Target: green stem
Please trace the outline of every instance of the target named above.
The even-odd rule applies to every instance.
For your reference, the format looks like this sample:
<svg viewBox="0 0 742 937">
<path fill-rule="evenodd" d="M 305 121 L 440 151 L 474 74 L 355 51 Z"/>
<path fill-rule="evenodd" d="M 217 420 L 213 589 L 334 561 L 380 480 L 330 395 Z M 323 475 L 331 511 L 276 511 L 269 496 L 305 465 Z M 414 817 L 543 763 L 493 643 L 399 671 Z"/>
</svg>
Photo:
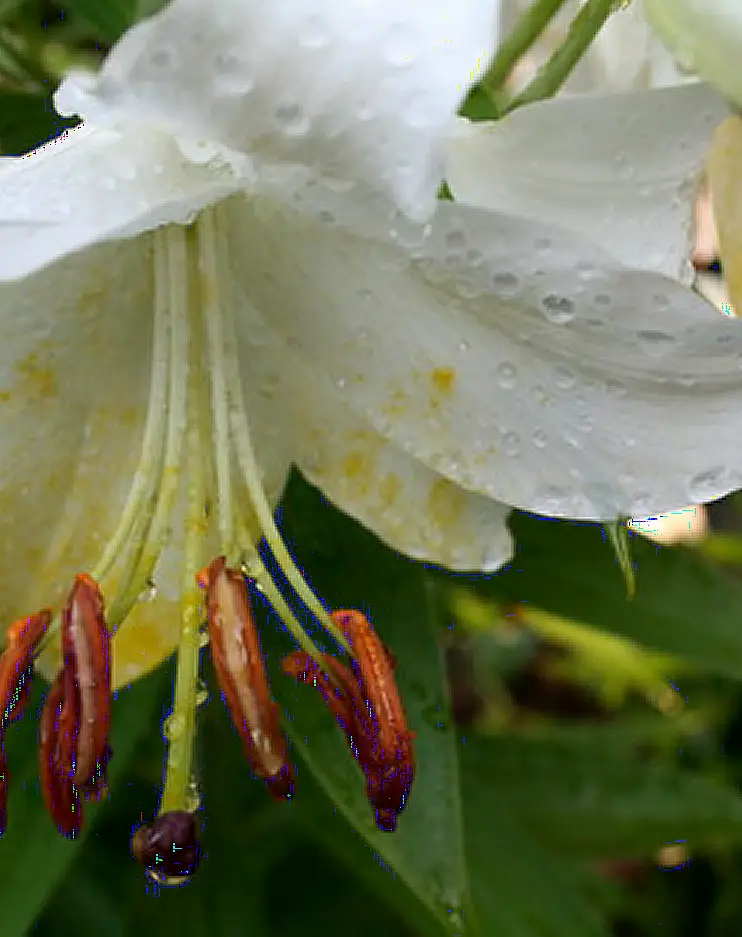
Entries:
<svg viewBox="0 0 742 937">
<path fill-rule="evenodd" d="M 39 63 L 15 46 L 1 30 L 0 33 L 0 50 L 18 71 L 19 80 L 29 79 L 46 90 L 50 90 L 53 80 Z"/>
<path fill-rule="evenodd" d="M 615 0 L 589 0 L 571 23 L 566 40 L 554 53 L 524 90 L 510 101 L 505 109 L 505 114 L 524 105 L 549 98 L 555 95 L 567 79 L 614 9 Z"/>
<path fill-rule="evenodd" d="M 484 90 L 492 96 L 499 92 L 515 65 L 539 37 L 553 17 L 567 0 L 535 0 L 523 14 L 513 29 L 500 46 L 489 70 L 482 83 Z"/>
</svg>

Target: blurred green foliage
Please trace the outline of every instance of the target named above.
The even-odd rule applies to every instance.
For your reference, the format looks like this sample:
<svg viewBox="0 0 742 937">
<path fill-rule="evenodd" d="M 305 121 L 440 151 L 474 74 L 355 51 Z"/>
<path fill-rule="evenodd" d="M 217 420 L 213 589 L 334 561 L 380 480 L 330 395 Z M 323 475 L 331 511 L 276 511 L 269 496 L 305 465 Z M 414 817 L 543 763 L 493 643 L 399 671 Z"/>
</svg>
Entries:
<svg viewBox="0 0 742 937">
<path fill-rule="evenodd" d="M 676 937 L 731 937 L 742 932 L 742 801 L 737 790 L 742 772 L 742 589 L 735 571 L 742 565 L 742 542 L 731 532 L 697 549 L 665 549 L 633 536 L 630 543 L 637 593 L 631 598 L 613 548 L 600 526 L 556 522 L 515 514 L 512 525 L 519 549 L 510 567 L 495 576 L 455 576 L 403 559 L 325 502 L 321 495 L 295 475 L 280 509 L 282 529 L 301 566 L 328 605 L 366 610 L 396 657 L 399 685 L 416 739 L 417 779 L 396 835 L 378 832 L 364 797 L 362 777 L 317 694 L 282 677 L 277 664 L 291 644 L 269 609 L 257 607 L 264 651 L 297 766 L 298 796 L 278 806 L 250 774 L 207 665 L 211 699 L 198 714 L 203 867 L 185 889 L 158 890 L 128 854 L 131 830 L 157 810 L 164 746 L 160 728 L 173 685 L 170 663 L 119 697 L 115 705 L 110 799 L 87 809 L 84 835 L 74 844 L 61 839 L 44 813 L 37 788 L 36 726 L 30 717 L 7 733 L 11 781 L 9 830 L 0 844 L 0 933 L 2 937 L 191 935 L 389 934 L 410 937 L 465 934 L 474 937 L 643 937 L 659 933 Z M 50 96 L 67 67 L 94 65 L 131 21 L 162 6 L 161 0 L 0 0 L 0 147 L 5 154 L 22 154 L 71 125 L 54 113 Z M 487 118 L 488 100 L 473 93 L 468 106 L 472 117 Z M 37 687 L 27 714 L 37 714 L 42 692 Z"/>
</svg>

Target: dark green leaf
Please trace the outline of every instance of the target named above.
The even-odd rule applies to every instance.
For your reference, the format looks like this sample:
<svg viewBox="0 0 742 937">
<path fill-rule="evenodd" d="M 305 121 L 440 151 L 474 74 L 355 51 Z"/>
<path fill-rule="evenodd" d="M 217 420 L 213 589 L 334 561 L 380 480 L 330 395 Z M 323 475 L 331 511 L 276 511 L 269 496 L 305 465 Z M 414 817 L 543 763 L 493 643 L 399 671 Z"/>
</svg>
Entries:
<svg viewBox="0 0 742 937">
<path fill-rule="evenodd" d="M 461 907 L 466 891 L 454 727 L 451 721 L 442 654 L 436 642 L 430 598 L 421 567 L 400 558 L 352 521 L 328 506 L 317 492 L 296 480 L 283 506 L 284 532 L 290 545 L 295 545 L 299 563 L 323 599 L 333 608 L 357 608 L 366 611 L 398 660 L 397 677 L 411 728 L 416 732 L 417 777 L 396 834 L 378 832 L 373 822 L 373 814 L 365 799 L 363 779 L 342 737 L 313 689 L 296 686 L 285 677 L 274 678 L 273 690 L 296 720 L 288 725 L 294 748 L 348 820 L 434 914 L 446 921 L 450 907 Z M 269 626 L 263 632 L 268 639 Z"/>
<path fill-rule="evenodd" d="M 87 23 L 96 38 L 107 44 L 115 42 L 129 26 L 135 22 L 138 12 L 138 0 L 67 0 L 63 5 L 66 13 L 74 14 Z"/>
<path fill-rule="evenodd" d="M 95 822 L 107 806 L 90 804 L 85 807 L 85 824 L 80 837 L 74 843 L 62 838 L 50 818 L 46 815 L 38 788 L 37 730 L 32 717 L 39 710 L 40 692 L 36 689 L 21 726 L 9 729 L 7 743 L 11 782 L 8 811 L 9 817 L 8 828 L 0 846 L 0 932 L 5 937 L 22 937 L 37 917 L 53 890 L 79 854 L 84 840 L 95 837 Z M 115 752 L 107 774 L 114 802 L 117 786 L 124 783 L 135 748 L 142 737 L 158 720 L 159 706 L 166 692 L 162 673 L 158 671 L 119 696 L 113 708 L 111 744 Z"/>
<path fill-rule="evenodd" d="M 511 564 L 499 574 L 477 581 L 477 587 L 499 601 L 532 603 L 541 608 L 634 639 L 645 646 L 687 657 L 696 666 L 738 677 L 742 676 L 742 628 L 740 624 L 742 588 L 738 582 L 692 548 L 660 547 L 637 535 L 631 542 L 636 574 L 636 595 L 627 599 L 625 583 L 610 545 L 605 542 L 600 526 L 553 521 L 516 513 L 511 525 L 518 542 L 517 552 Z"/>
<path fill-rule="evenodd" d="M 471 784 L 475 782 L 538 838 L 560 852 L 599 857 L 618 857 L 653 854 L 665 843 L 686 839 L 692 846 L 742 841 L 742 797 L 721 782 L 665 763 L 655 763 L 646 756 L 628 753 L 620 746 L 614 750 L 609 747 L 610 731 L 604 742 L 578 734 L 574 739 L 564 731 L 555 737 L 525 738 L 521 737 L 471 738 L 462 749 L 462 765 Z"/>
<path fill-rule="evenodd" d="M 25 92 L 11 90 L 0 87 L 0 152 L 4 155 L 19 155 L 25 153 L 77 123 L 76 119 L 62 117 L 54 110 L 51 97 Z"/>
</svg>

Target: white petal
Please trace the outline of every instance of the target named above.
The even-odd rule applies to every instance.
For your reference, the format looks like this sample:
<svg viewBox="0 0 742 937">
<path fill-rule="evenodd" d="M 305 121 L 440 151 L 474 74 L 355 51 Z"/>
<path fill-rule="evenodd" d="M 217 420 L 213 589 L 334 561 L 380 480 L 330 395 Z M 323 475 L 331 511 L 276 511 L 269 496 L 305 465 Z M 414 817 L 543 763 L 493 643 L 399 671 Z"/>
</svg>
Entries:
<svg viewBox="0 0 742 937">
<path fill-rule="evenodd" d="M 623 269 L 587 241 L 564 230 L 442 203 L 431 228 L 374 225 L 379 200 L 353 204 L 323 193 L 327 211 L 323 225 L 272 204 L 253 202 L 232 224 L 245 261 L 235 270 L 252 305 L 316 368 L 323 369 L 359 419 L 437 472 L 469 489 L 521 508 L 557 516 L 605 518 L 621 514 L 640 517 L 711 499 L 742 484 L 742 322 L 719 316 L 704 300 L 659 275 Z"/>
<path fill-rule="evenodd" d="M 685 69 L 696 73 L 714 84 L 725 94 L 738 104 L 742 104 L 742 74 L 739 67 L 739 60 L 742 53 L 742 5 L 736 0 L 646 0 L 647 15 L 663 39 Z"/>
<path fill-rule="evenodd" d="M 20 283 L 0 285 L 0 315 L 4 340 L 0 344 L 0 512 L 0 623 L 4 625 L 43 606 L 58 603 L 71 586 L 73 574 L 90 569 L 113 530 L 139 456 L 149 383 L 151 336 L 152 281 L 147 272 L 148 242 L 139 241 L 118 245 L 106 245 L 69 257 Z"/>
<path fill-rule="evenodd" d="M 239 316 L 239 341 L 243 364 L 243 377 L 251 426 L 258 436 L 257 443 L 263 469 L 283 453 L 289 453 L 308 479 L 321 488 L 336 504 L 405 555 L 457 570 L 495 571 L 512 557 L 512 540 L 506 522 L 510 507 L 460 488 L 387 440 L 345 404 L 343 394 L 320 368 L 314 367 L 298 351 L 282 340 L 250 300 L 249 294 L 237 289 L 234 296 Z M 233 261 L 236 269 L 244 264 L 238 241 L 234 242 Z"/>
<path fill-rule="evenodd" d="M 561 224 L 589 237 L 623 263 L 676 276 L 687 275 L 695 178 L 700 169 L 715 125 L 726 115 L 725 103 L 707 86 L 694 85 L 672 89 L 617 95 L 560 98 L 517 110 L 509 117 L 495 124 L 461 122 L 448 150 L 447 180 L 457 201 L 523 216 L 538 222 Z"/>
<path fill-rule="evenodd" d="M 268 163 L 300 163 L 324 174 L 386 188 L 407 212 L 421 216 L 432 211 L 441 175 L 441 144 L 448 123 L 467 90 L 486 68 L 496 37 L 496 3 L 479 0 L 429 0 L 425 4 L 387 0 L 326 0 L 322 5 L 301 0 L 267 3 L 254 0 L 174 0 L 162 13 L 133 27 L 114 48 L 97 78 L 70 78 L 59 90 L 56 101 L 62 112 L 75 112 L 94 123 L 123 119 L 153 122 L 185 141 L 212 140 Z"/>
<path fill-rule="evenodd" d="M 83 125 L 23 157 L 0 161 L 0 281 L 21 277 L 73 251 L 101 241 L 128 238 L 171 221 L 186 222 L 200 207 L 220 199 L 240 186 L 230 165 L 196 166 L 185 160 L 175 144 L 165 135 L 139 126 L 131 134 L 117 129 L 96 130 Z"/>
</svg>

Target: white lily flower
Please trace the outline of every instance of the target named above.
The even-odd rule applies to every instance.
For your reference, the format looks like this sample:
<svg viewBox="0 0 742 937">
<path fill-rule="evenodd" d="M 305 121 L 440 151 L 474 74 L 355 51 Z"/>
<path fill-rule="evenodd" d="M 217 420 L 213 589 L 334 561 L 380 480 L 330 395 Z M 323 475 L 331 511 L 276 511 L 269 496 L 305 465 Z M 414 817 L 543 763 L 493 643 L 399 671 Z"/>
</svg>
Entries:
<svg viewBox="0 0 742 937">
<path fill-rule="evenodd" d="M 290 616 L 252 548 L 264 534 L 290 579 L 314 609 L 323 614 L 278 536 L 271 513 L 294 461 L 339 502 L 400 548 L 447 562 L 478 566 L 485 543 L 500 558 L 510 550 L 502 506 L 460 489 L 380 433 L 371 419 L 344 402 L 340 379 L 271 318 L 279 307 L 292 318 L 334 330 L 349 303 L 377 331 L 368 281 L 382 277 L 385 258 L 394 266 L 396 245 L 366 240 L 331 215 L 334 201 L 353 200 L 353 216 L 377 207 L 353 187 L 380 200 L 386 241 L 393 204 L 418 217 L 435 208 L 444 138 L 452 117 L 496 41 L 493 4 L 442 0 L 400 8 L 394 0 L 264 4 L 242 0 L 176 0 L 160 14 L 129 30 L 96 75 L 71 76 L 57 92 L 59 109 L 84 116 L 84 125 L 21 159 L 5 160 L 0 169 L 0 309 L 7 327 L 0 370 L 4 516 L 2 621 L 60 602 L 77 571 L 86 570 L 102 583 L 113 625 L 127 619 L 116 635 L 114 683 L 122 684 L 156 663 L 173 648 L 181 623 L 179 600 L 193 601 L 194 574 L 218 552 L 246 558 L 281 615 Z M 346 341 L 365 357 L 346 380 L 363 382 L 365 370 L 379 374 L 374 347 L 356 325 Z M 357 277 L 334 248 L 347 241 Z M 289 280 L 311 277 L 311 295 Z M 377 387 L 378 409 L 388 403 Z"/>
<path fill-rule="evenodd" d="M 594 106 L 581 176 L 571 176 L 576 215 L 588 218 L 588 198 L 596 196 L 601 228 L 615 224 L 617 234 L 539 218 L 527 199 L 496 211 L 442 202 L 428 223 L 409 220 L 426 215 L 439 180 L 436 165 L 451 114 L 495 34 L 490 3 L 430 3 L 400 10 L 398 4 L 336 1 L 318 19 L 315 5 L 175 0 L 164 13 L 133 28 L 111 54 L 97 77 L 70 80 L 59 91 L 60 108 L 80 113 L 86 125 L 0 171 L 0 314 L 5 317 L 0 418 L 5 443 L 2 486 L 8 534 L 2 539 L 3 615 L 9 619 L 65 593 L 73 572 L 89 569 L 103 583 L 116 622 L 129 614 L 116 639 L 117 683 L 151 665 L 173 646 L 179 601 L 196 568 L 221 548 L 235 557 L 264 533 L 296 587 L 306 590 L 277 536 L 270 512 L 292 461 L 336 503 L 403 552 L 457 569 L 494 569 L 510 558 L 511 540 L 505 521 L 511 505 L 552 515 L 596 519 L 670 509 L 692 498 L 712 498 L 738 486 L 742 337 L 735 322 L 719 320 L 707 304 L 661 274 L 631 268 L 630 236 L 613 201 L 633 189 L 645 210 L 635 219 L 637 231 L 651 218 L 660 232 L 639 267 L 674 268 L 679 254 L 677 235 L 667 247 L 667 204 L 700 163 L 703 141 L 721 106 L 704 87 L 667 91 L 635 113 L 633 99 L 614 97 Z M 549 113 L 536 107 L 502 124 L 505 140 L 515 120 L 527 129 L 531 113 L 548 115 L 529 155 L 537 187 L 539 167 L 561 166 L 564 126 L 549 124 Z M 510 158 L 480 168 L 473 183 L 476 198 L 521 169 Z M 458 192 L 466 145 L 463 141 L 449 173 Z M 207 526 L 202 515 L 204 497 L 213 505 Z"/>
<path fill-rule="evenodd" d="M 739 57 L 742 46 L 742 6 L 736 0 L 651 0 L 646 0 L 647 15 L 659 34 L 685 69 L 696 73 L 714 84 L 737 105 L 742 105 L 742 75 L 739 68 Z"/>
</svg>

